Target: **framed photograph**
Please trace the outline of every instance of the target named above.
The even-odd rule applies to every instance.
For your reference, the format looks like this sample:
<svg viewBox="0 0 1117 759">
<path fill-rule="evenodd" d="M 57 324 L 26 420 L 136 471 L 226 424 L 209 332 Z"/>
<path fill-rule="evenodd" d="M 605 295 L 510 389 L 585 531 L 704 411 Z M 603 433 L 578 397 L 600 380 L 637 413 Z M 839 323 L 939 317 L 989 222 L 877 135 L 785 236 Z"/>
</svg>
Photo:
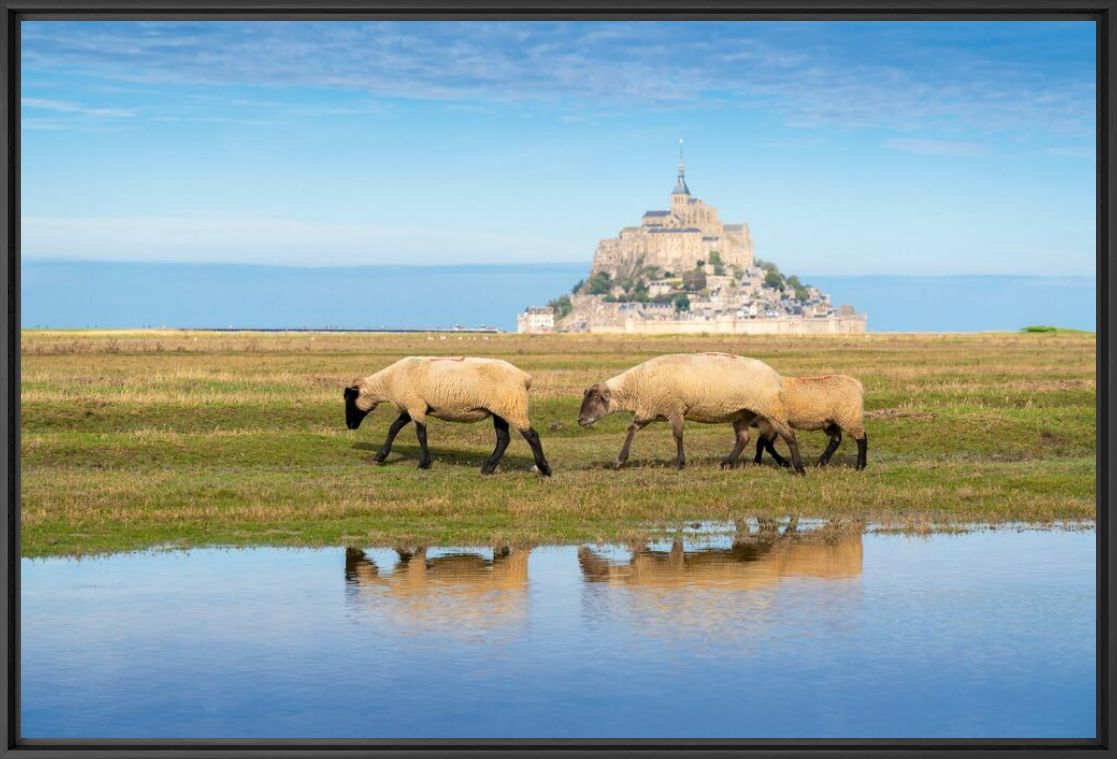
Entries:
<svg viewBox="0 0 1117 759">
<path fill-rule="evenodd" d="M 4 0 L 4 309 L 5 696 L 1 752 L 56 757 L 114 755 L 441 755 L 471 752 L 750 755 L 991 754 L 1034 747 L 1056 756 L 1110 749 L 1112 662 L 1110 429 L 1113 3 L 806 2 L 576 3 L 213 2 Z"/>
</svg>

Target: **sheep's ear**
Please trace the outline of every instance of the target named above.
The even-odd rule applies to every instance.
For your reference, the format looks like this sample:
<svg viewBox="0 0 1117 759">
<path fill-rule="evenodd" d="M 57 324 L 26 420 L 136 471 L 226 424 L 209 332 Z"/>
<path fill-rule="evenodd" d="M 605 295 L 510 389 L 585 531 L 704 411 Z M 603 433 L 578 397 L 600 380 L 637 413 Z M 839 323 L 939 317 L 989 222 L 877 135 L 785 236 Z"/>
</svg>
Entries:
<svg viewBox="0 0 1117 759">
<path fill-rule="evenodd" d="M 598 392 L 602 398 L 606 401 L 608 401 L 610 397 L 610 393 L 609 389 L 607 385 L 603 383 L 599 383 L 597 387 Z"/>
</svg>

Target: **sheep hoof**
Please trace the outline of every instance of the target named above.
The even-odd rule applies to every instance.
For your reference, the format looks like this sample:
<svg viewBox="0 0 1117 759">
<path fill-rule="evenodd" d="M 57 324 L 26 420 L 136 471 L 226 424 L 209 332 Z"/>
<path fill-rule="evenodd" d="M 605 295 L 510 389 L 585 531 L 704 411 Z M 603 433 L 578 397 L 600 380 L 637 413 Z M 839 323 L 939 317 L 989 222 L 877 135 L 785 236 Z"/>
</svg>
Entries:
<svg viewBox="0 0 1117 759">
<path fill-rule="evenodd" d="M 418 469 L 425 470 L 430 468 L 433 462 L 430 461 L 420 461 L 418 464 Z"/>
<path fill-rule="evenodd" d="M 494 473 L 496 469 L 496 465 L 490 465 L 486 464 L 480 470 L 482 475 L 490 475 Z"/>
<path fill-rule="evenodd" d="M 677 470 L 681 470 L 685 468 L 685 461 L 676 461 L 674 466 Z"/>
<path fill-rule="evenodd" d="M 383 464 L 387 458 L 387 454 L 381 454 L 377 453 L 372 459 L 372 461 L 378 464 Z"/>
<path fill-rule="evenodd" d="M 619 471 L 625 467 L 625 461 L 616 461 L 612 466 L 613 469 Z"/>
<path fill-rule="evenodd" d="M 724 459 L 720 464 L 720 468 L 724 470 L 736 468 L 738 462 L 734 461 L 730 459 Z"/>
<path fill-rule="evenodd" d="M 805 476 L 806 472 L 805 468 L 801 467 L 798 467 L 794 469 L 794 474 L 798 476 Z"/>
<path fill-rule="evenodd" d="M 532 467 L 532 470 L 543 476 L 550 477 L 552 474 L 552 470 L 549 464 L 545 464 L 541 466 L 536 465 Z"/>
</svg>

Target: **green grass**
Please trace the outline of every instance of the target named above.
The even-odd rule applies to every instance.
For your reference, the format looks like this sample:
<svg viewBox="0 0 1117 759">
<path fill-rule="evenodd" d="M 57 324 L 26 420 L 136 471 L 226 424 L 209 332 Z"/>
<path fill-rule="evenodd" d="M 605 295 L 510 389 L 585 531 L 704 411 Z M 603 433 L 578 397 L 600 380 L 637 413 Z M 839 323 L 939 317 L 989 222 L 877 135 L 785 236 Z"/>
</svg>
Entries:
<svg viewBox="0 0 1117 759">
<path fill-rule="evenodd" d="M 1021 328 L 1021 331 L 1027 333 L 1079 333 L 1083 332 L 1082 330 L 1046 325 L 1030 325 Z"/>
<path fill-rule="evenodd" d="M 27 332 L 22 343 L 22 534 L 24 555 L 70 554 L 143 548 L 152 545 L 543 542 L 634 538 L 691 521 L 799 513 L 803 517 L 851 518 L 918 530 L 928 525 L 1093 519 L 1095 492 L 1095 337 L 1089 333 L 808 337 L 465 336 L 160 332 Z M 729 426 L 687 425 L 688 467 L 679 473 L 670 466 L 675 447 L 666 425 L 653 425 L 638 435 L 627 471 L 609 470 L 629 419 L 617 414 L 586 430 L 574 423 L 582 388 L 658 353 L 722 349 L 762 358 L 787 375 L 853 373 L 866 385 L 870 468 L 855 472 L 853 441 L 845 441 L 829 467 L 798 478 L 769 465 L 722 472 L 716 465 L 733 444 Z M 386 465 L 369 463 L 393 414 L 378 408 L 356 432 L 345 430 L 341 388 L 350 380 L 410 354 L 472 354 L 504 357 L 534 374 L 532 419 L 556 474 L 548 480 L 532 474 L 529 447 L 515 435 L 499 474 L 483 478 L 478 471 L 494 444 L 491 424 L 430 423 L 433 469 L 416 470 L 417 446 L 412 428 L 403 430 Z M 801 433 L 804 454 L 817 457 L 826 443 L 822 433 Z"/>
</svg>

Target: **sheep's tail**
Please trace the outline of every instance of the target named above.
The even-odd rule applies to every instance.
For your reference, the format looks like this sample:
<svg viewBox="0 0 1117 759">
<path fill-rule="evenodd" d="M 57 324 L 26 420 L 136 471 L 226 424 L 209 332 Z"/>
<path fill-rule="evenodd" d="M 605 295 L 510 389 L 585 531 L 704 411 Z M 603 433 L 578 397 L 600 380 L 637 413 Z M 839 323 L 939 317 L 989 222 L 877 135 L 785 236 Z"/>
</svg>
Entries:
<svg viewBox="0 0 1117 759">
<path fill-rule="evenodd" d="M 524 371 L 523 376 L 524 385 L 525 389 L 530 390 L 533 380 L 532 376 Z"/>
</svg>

